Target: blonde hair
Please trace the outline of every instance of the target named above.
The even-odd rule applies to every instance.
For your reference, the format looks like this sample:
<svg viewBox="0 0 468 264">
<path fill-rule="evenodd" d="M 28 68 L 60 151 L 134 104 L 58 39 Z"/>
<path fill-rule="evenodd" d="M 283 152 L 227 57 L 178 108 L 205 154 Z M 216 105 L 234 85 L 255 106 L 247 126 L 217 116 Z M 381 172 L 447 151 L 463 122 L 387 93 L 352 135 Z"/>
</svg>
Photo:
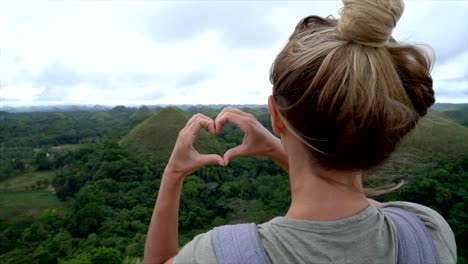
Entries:
<svg viewBox="0 0 468 264">
<path fill-rule="evenodd" d="M 344 0 L 344 6 L 340 11 L 341 18 L 338 23 L 337 28 L 338 32 L 346 38 L 352 41 L 368 46 L 377 47 L 381 47 L 385 45 L 389 39 L 393 30 L 400 18 L 404 10 L 404 5 L 403 0 L 389 0 L 385 1 L 365 0 Z"/>
<path fill-rule="evenodd" d="M 299 22 L 286 45 L 276 58 L 272 66 L 270 77 L 273 87 L 273 95 L 281 117 L 290 131 L 308 147 L 313 158 L 324 168 L 343 170 L 368 170 L 382 164 L 390 155 L 404 136 L 414 128 L 419 118 L 425 115 L 428 109 L 435 101 L 430 72 L 431 66 L 431 59 L 425 51 L 415 46 L 399 43 L 392 38 L 391 34 L 404 9 L 403 0 L 343 0 L 344 6 L 341 10 L 341 18 L 309 16 Z"/>
</svg>

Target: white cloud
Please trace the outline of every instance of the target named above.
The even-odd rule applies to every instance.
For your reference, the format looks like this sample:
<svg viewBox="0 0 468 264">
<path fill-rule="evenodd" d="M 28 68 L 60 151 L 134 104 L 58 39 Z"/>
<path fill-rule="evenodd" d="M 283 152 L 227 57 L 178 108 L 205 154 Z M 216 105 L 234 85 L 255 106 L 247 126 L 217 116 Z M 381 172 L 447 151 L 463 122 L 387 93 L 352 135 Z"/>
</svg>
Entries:
<svg viewBox="0 0 468 264">
<path fill-rule="evenodd" d="M 436 83 L 436 102 L 440 102 L 465 103 L 468 102 L 468 89 L 465 87 L 468 87 L 468 79 L 463 80 L 447 81 L 441 81 Z"/>
<path fill-rule="evenodd" d="M 43 88 L 37 87 L 32 87 L 28 84 L 21 83 L 19 84 L 14 86 L 10 86 L 2 89 L 0 89 L 0 98 L 1 98 L 8 101 L 24 101 L 29 102 L 34 101 L 37 97 L 43 90 Z"/>
<path fill-rule="evenodd" d="M 311 14 L 337 16 L 342 1 L 308 1 L 208 2 L 116 1 L 112 2 L 104 1 L 0 1 L 0 95 L 2 104 L 13 103 L 9 100 L 19 100 L 26 104 L 39 104 L 43 101 L 58 103 L 181 103 L 264 103 L 271 90 L 268 73 L 271 63 L 300 19 Z M 456 1 L 406 1 L 406 10 L 395 31 L 396 38 L 400 40 L 427 43 L 435 49 L 436 63 L 433 73 L 439 102 L 468 102 L 466 77 L 468 70 L 468 6 L 464 0 Z"/>
<path fill-rule="evenodd" d="M 433 76 L 436 81 L 447 81 L 447 80 L 463 78 L 468 79 L 468 49 L 442 64 L 437 65 L 433 71 Z"/>
</svg>

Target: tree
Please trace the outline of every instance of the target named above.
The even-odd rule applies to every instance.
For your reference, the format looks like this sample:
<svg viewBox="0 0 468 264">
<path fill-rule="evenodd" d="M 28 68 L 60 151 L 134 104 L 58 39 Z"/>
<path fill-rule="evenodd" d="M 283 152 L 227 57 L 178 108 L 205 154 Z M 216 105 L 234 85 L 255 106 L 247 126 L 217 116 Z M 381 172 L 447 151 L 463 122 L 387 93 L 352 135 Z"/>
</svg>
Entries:
<svg viewBox="0 0 468 264">
<path fill-rule="evenodd" d="M 111 248 L 102 247 L 97 249 L 92 253 L 91 260 L 92 264 L 121 264 L 123 261 L 120 251 L 116 250 L 117 249 Z"/>
<path fill-rule="evenodd" d="M 40 152 L 36 154 L 35 161 L 36 165 L 38 170 L 46 170 L 50 169 L 50 165 L 49 161 L 45 152 Z"/>
</svg>

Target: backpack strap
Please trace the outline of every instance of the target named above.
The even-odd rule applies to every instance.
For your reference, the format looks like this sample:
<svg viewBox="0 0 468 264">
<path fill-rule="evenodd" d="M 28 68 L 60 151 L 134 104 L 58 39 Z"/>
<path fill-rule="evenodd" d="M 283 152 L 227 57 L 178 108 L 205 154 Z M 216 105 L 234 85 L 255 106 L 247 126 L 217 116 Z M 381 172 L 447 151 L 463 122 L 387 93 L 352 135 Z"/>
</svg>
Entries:
<svg viewBox="0 0 468 264">
<path fill-rule="evenodd" d="M 247 224 L 227 225 L 214 228 L 212 232 L 212 240 L 217 260 L 219 264 L 248 264 L 252 263 L 265 264 L 269 264 L 271 263 L 266 253 L 257 231 L 257 225 L 253 223 L 245 223 Z"/>
<path fill-rule="evenodd" d="M 440 258 L 436 247 L 426 227 L 418 217 L 411 213 L 400 208 L 394 207 L 386 207 L 382 209 L 387 217 L 389 217 L 395 228 L 398 242 L 398 264 L 440 264 Z"/>
</svg>

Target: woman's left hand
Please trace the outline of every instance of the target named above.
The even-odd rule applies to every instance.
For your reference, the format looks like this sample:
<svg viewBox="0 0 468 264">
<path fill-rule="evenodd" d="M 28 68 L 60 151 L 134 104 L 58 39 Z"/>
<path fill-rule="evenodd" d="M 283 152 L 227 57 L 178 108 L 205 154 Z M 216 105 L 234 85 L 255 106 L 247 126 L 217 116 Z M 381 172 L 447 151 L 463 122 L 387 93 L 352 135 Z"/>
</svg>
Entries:
<svg viewBox="0 0 468 264">
<path fill-rule="evenodd" d="M 288 169 L 288 158 L 280 139 L 276 137 L 265 128 L 256 118 L 253 114 L 247 113 L 238 109 L 230 107 L 226 107 L 220 112 L 215 121 L 215 129 L 217 134 L 220 134 L 225 124 L 230 123 L 235 125 L 241 129 L 244 133 L 244 137 L 240 145 L 230 149 L 224 154 L 224 162 L 226 166 L 232 158 L 243 156 L 265 156 L 271 158 L 277 162 L 286 170 Z"/>
<path fill-rule="evenodd" d="M 200 154 L 193 146 L 194 143 L 201 129 L 206 128 L 210 133 L 215 134 L 215 124 L 212 119 L 202 114 L 195 114 L 187 123 L 184 128 L 180 131 L 171 156 L 166 167 L 166 173 L 172 177 L 177 177 L 177 179 L 182 179 L 187 175 L 196 170 L 208 164 L 219 164 L 224 166 L 224 162 L 222 157 L 216 154 Z"/>
</svg>

